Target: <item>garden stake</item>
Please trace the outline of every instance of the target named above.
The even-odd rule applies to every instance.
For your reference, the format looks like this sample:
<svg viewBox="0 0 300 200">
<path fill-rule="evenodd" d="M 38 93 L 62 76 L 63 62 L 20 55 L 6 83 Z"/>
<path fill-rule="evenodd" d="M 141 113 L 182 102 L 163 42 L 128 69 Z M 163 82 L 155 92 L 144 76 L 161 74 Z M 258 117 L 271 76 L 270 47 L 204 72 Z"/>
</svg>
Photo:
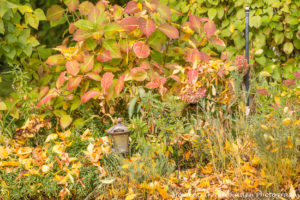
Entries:
<svg viewBox="0 0 300 200">
<path fill-rule="evenodd" d="M 246 45 L 245 43 L 246 53 L 247 65 L 249 66 L 249 9 L 248 5 L 245 9 L 246 23 L 245 29 Z M 246 72 L 245 78 L 246 94 L 247 101 L 246 106 L 246 116 L 247 118 L 250 112 L 250 108 L 249 107 L 250 103 L 249 94 L 249 74 L 250 70 L 248 66 L 247 74 Z"/>
</svg>

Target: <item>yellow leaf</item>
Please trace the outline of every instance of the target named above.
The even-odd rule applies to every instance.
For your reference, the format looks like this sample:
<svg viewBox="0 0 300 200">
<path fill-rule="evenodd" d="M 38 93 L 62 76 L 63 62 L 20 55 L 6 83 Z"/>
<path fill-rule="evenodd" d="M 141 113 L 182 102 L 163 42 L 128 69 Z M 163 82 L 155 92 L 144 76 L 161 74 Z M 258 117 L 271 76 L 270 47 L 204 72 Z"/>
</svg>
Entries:
<svg viewBox="0 0 300 200">
<path fill-rule="evenodd" d="M 61 140 L 65 140 L 65 138 L 70 137 L 71 133 L 71 132 L 72 131 L 68 130 L 62 133 L 58 133 L 58 134 L 61 139 Z"/>
<path fill-rule="evenodd" d="M 271 75 L 269 72 L 265 71 L 261 71 L 260 74 L 261 76 L 266 77 L 270 77 Z"/>
<path fill-rule="evenodd" d="M 6 159 L 8 157 L 9 153 L 8 152 L 4 147 L 0 146 L 0 159 Z"/>
<path fill-rule="evenodd" d="M 17 154 L 20 156 L 21 155 L 26 155 L 31 153 L 32 151 L 33 150 L 29 147 L 21 147 L 17 150 Z"/>
<path fill-rule="evenodd" d="M 270 151 L 274 153 L 278 151 L 278 148 L 275 148 Z"/>
<path fill-rule="evenodd" d="M 62 155 L 64 152 L 64 146 L 63 146 L 60 144 L 56 145 L 54 145 L 52 149 L 52 151 L 58 154 L 58 155 Z"/>
<path fill-rule="evenodd" d="M 126 196 L 125 200 L 132 200 L 138 195 L 136 194 L 131 194 L 127 196 Z"/>
<path fill-rule="evenodd" d="M 45 173 L 49 171 L 50 169 L 50 167 L 46 165 L 43 165 L 42 168 L 42 172 Z"/>
<path fill-rule="evenodd" d="M 1 111 L 6 110 L 7 110 L 7 108 L 6 104 L 2 101 L 0 101 L 0 111 L 3 110 Z"/>
<path fill-rule="evenodd" d="M 261 129 L 262 128 L 266 130 L 270 129 L 265 125 L 261 125 Z"/>
<path fill-rule="evenodd" d="M 297 126 L 300 122 L 300 120 L 295 120 L 292 125 L 295 126 Z"/>
<path fill-rule="evenodd" d="M 290 149 L 293 148 L 293 144 L 290 138 L 290 137 L 289 135 L 287 139 L 288 145 L 288 146 Z"/>
<path fill-rule="evenodd" d="M 289 192 L 289 195 L 291 199 L 295 199 L 296 195 L 296 192 L 292 184 L 291 184 Z"/>
<path fill-rule="evenodd" d="M 167 188 L 166 187 L 162 188 L 161 189 L 158 185 L 156 188 L 161 196 L 164 198 L 162 199 L 166 199 L 170 196 L 167 194 Z"/>
<path fill-rule="evenodd" d="M 14 161 L 2 161 L 4 162 L 0 162 L 0 166 L 2 167 L 6 167 L 6 166 L 10 167 L 14 167 L 19 166 L 19 163 Z"/>
<path fill-rule="evenodd" d="M 281 103 L 280 97 L 276 96 L 274 98 L 276 104 L 280 105 Z"/>
<path fill-rule="evenodd" d="M 284 126 L 285 124 L 287 126 L 289 123 L 290 125 L 291 119 L 290 118 L 287 118 L 283 119 Z"/>
<path fill-rule="evenodd" d="M 128 169 L 128 164 L 125 164 L 123 165 L 122 166 L 123 169 Z"/>
<path fill-rule="evenodd" d="M 49 142 L 49 141 L 57 139 L 58 135 L 57 137 L 57 134 L 51 134 L 47 136 L 45 143 Z"/>
</svg>

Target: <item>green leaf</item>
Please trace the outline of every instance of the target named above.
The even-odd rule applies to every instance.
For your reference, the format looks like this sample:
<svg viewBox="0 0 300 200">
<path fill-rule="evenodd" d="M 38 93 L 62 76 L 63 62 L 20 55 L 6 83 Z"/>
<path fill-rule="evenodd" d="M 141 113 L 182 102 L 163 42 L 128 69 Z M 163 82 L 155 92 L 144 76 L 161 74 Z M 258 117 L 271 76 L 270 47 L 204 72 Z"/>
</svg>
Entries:
<svg viewBox="0 0 300 200">
<path fill-rule="evenodd" d="M 208 11 L 208 17 L 212 20 L 216 17 L 217 13 L 217 10 L 214 8 L 210 8 Z"/>
<path fill-rule="evenodd" d="M 293 43 L 295 47 L 295 48 L 299 50 L 300 48 L 300 40 L 296 38 L 293 40 Z"/>
<path fill-rule="evenodd" d="M 262 57 L 257 57 L 255 58 L 256 62 L 263 66 L 265 66 L 267 60 L 266 59 L 264 56 L 260 56 Z"/>
<path fill-rule="evenodd" d="M 121 54 L 118 43 L 114 40 L 113 39 L 109 39 L 105 41 L 104 40 L 103 46 L 105 49 L 110 51 L 112 58 L 121 58 Z"/>
<path fill-rule="evenodd" d="M 275 40 L 276 44 L 281 44 L 283 42 L 284 38 L 284 34 L 280 32 L 278 33 L 276 33 L 274 37 L 274 42 Z"/>
<path fill-rule="evenodd" d="M 75 127 L 75 128 L 79 129 L 77 128 L 82 128 L 84 126 L 85 122 L 86 121 L 82 118 L 80 118 L 76 119 L 73 123 L 73 124 Z"/>
<path fill-rule="evenodd" d="M 65 129 L 66 128 L 71 124 L 72 120 L 71 116 L 69 115 L 63 115 L 60 120 L 60 125 L 62 129 Z"/>
<path fill-rule="evenodd" d="M 0 17 L 0 34 L 4 34 L 5 32 L 4 24 L 2 19 Z"/>
<path fill-rule="evenodd" d="M 33 11 L 31 7 L 27 5 L 21 5 L 17 7 L 19 8 L 18 9 L 22 14 L 27 13 L 32 13 Z"/>
<path fill-rule="evenodd" d="M 221 7 L 218 7 L 217 10 L 217 17 L 220 19 L 222 19 L 224 15 L 224 9 L 221 5 Z"/>
<path fill-rule="evenodd" d="M 39 42 L 35 37 L 31 36 L 29 40 L 31 45 L 33 46 L 31 47 L 35 47 L 39 45 L 40 43 Z"/>
<path fill-rule="evenodd" d="M 104 26 L 104 30 L 105 34 L 111 36 L 116 33 L 119 32 L 124 31 L 124 30 L 119 24 L 113 23 L 109 23 L 111 24 L 108 24 Z"/>
<path fill-rule="evenodd" d="M 23 48 L 23 52 L 29 57 L 31 56 L 32 52 L 32 46 L 28 45 L 27 45 Z"/>
<path fill-rule="evenodd" d="M 261 25 L 261 17 L 259 16 L 253 16 L 255 17 L 250 17 L 249 21 L 249 25 L 250 27 L 254 27 L 259 28 Z"/>
<path fill-rule="evenodd" d="M 288 24 L 292 25 L 296 25 L 300 22 L 299 21 L 296 17 L 288 16 L 286 21 L 287 21 Z"/>
<path fill-rule="evenodd" d="M 47 20 L 47 19 L 42 9 L 38 8 L 35 10 L 34 9 L 34 14 L 39 20 L 40 21 Z"/>
<path fill-rule="evenodd" d="M 90 21 L 81 19 L 82 20 L 77 20 L 79 21 L 75 22 L 75 27 L 76 25 L 79 29 L 86 30 L 90 30 L 94 29 L 94 24 L 91 22 Z"/>
<path fill-rule="evenodd" d="M 128 111 L 129 117 L 130 118 L 132 118 L 134 111 L 135 106 L 138 98 L 138 96 L 137 96 L 133 98 L 130 102 Z"/>
<path fill-rule="evenodd" d="M 26 24 L 28 24 L 32 27 L 36 29 L 38 29 L 39 24 L 39 20 L 36 16 L 31 14 L 32 13 L 26 13 L 25 16 L 25 20 Z"/>
<path fill-rule="evenodd" d="M 283 47 L 283 51 L 287 54 L 291 54 L 293 51 L 294 47 L 292 43 L 290 42 L 286 42 Z"/>
<path fill-rule="evenodd" d="M 149 46 L 156 50 L 161 52 L 162 50 L 162 45 L 165 44 L 167 37 L 161 32 L 157 30 L 155 32 L 150 35 L 148 42 Z"/>
<path fill-rule="evenodd" d="M 91 51 L 95 49 L 97 45 L 97 43 L 94 39 L 90 38 L 88 38 L 85 42 L 87 49 Z"/>
</svg>

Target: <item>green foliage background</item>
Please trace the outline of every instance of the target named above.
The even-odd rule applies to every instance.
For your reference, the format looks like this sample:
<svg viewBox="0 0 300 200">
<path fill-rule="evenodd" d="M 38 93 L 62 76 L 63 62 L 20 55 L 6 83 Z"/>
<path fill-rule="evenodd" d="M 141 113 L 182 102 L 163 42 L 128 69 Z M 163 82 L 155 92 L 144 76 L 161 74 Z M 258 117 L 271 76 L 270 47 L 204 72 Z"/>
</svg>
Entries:
<svg viewBox="0 0 300 200">
<path fill-rule="evenodd" d="M 293 79 L 293 72 L 299 69 L 300 51 L 300 0 L 199 0 L 183 1 L 169 0 L 170 6 L 184 13 L 184 17 L 178 20 L 186 20 L 188 17 L 187 13 L 192 13 L 198 16 L 207 17 L 207 16 L 215 22 L 219 31 L 219 36 L 226 42 L 226 48 L 219 48 L 216 53 L 228 52 L 231 59 L 238 54 L 244 54 L 245 44 L 245 38 L 244 34 L 245 28 L 245 7 L 250 5 L 250 56 L 252 55 L 251 63 L 255 63 L 255 70 L 260 71 L 263 69 L 271 73 L 273 78 L 278 81 L 282 81 L 282 78 Z"/>
</svg>

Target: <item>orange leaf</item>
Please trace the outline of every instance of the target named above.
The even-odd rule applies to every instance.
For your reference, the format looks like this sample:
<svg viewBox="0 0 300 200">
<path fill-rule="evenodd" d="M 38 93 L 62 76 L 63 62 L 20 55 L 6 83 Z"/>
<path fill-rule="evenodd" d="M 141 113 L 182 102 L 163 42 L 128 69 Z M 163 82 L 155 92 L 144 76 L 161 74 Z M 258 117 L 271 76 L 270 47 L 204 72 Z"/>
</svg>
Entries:
<svg viewBox="0 0 300 200">
<path fill-rule="evenodd" d="M 115 90 L 116 94 L 118 94 L 122 91 L 124 84 L 125 80 L 124 82 L 125 78 L 125 75 L 123 74 L 118 80 L 117 85 L 116 83 Z"/>
<path fill-rule="evenodd" d="M 78 74 L 79 70 L 79 63 L 75 60 L 71 61 L 67 61 L 66 63 L 66 66 L 67 72 L 73 76 L 76 76 Z"/>
<path fill-rule="evenodd" d="M 139 41 L 140 42 L 136 42 L 133 47 L 134 52 L 138 58 L 147 58 L 150 54 L 150 50 L 148 46 L 143 42 Z"/>
<path fill-rule="evenodd" d="M 113 75 L 111 72 L 106 72 L 103 76 L 102 80 L 101 81 L 101 85 L 105 93 L 107 90 L 108 90 L 112 83 Z"/>
<path fill-rule="evenodd" d="M 83 95 L 81 99 L 81 103 L 85 103 L 86 102 L 92 98 L 98 95 L 100 95 L 100 92 L 99 92 L 95 90 L 91 90 L 87 92 L 87 93 Z"/>
</svg>

